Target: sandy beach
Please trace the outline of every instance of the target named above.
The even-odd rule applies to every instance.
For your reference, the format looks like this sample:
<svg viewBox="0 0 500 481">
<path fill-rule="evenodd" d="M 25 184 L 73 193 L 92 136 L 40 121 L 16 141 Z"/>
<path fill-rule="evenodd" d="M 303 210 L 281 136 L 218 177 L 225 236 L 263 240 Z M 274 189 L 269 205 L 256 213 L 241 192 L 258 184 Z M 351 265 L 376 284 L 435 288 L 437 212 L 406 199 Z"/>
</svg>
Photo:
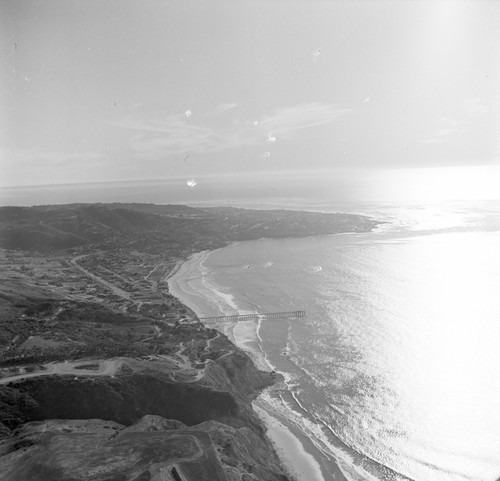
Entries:
<svg viewBox="0 0 500 481">
<path fill-rule="evenodd" d="M 341 480 L 345 479 L 340 469 L 330 456 L 321 451 L 300 427 L 298 422 L 283 415 L 284 409 L 277 410 L 275 400 L 264 393 L 253 402 L 254 409 L 267 427 L 267 434 L 273 444 L 280 459 L 292 477 L 298 481 L 325 481 L 330 479 Z M 238 306 L 233 296 L 215 285 L 204 263 L 211 252 L 205 251 L 193 255 L 177 269 L 176 273 L 168 278 L 169 292 L 190 308 L 200 317 L 206 317 L 219 315 L 244 314 L 253 312 Z M 230 338 L 233 343 L 246 352 L 260 369 L 267 370 L 275 369 L 267 362 L 263 353 L 259 353 L 258 321 L 212 325 Z"/>
</svg>

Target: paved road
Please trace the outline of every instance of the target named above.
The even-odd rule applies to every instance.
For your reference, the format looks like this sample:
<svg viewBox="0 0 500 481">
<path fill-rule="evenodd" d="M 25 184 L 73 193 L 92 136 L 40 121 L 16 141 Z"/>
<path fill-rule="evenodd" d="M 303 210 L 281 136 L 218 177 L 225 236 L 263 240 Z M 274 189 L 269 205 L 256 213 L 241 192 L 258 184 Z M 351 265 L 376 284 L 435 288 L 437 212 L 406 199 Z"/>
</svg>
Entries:
<svg viewBox="0 0 500 481">
<path fill-rule="evenodd" d="M 94 280 L 99 283 L 107 287 L 116 295 L 127 300 L 131 301 L 131 295 L 127 292 L 121 289 L 110 282 L 100 277 L 86 269 L 78 264 L 78 260 L 89 256 L 87 255 L 82 255 L 77 257 L 76 257 L 71 260 L 71 264 L 86 275 Z"/>
</svg>

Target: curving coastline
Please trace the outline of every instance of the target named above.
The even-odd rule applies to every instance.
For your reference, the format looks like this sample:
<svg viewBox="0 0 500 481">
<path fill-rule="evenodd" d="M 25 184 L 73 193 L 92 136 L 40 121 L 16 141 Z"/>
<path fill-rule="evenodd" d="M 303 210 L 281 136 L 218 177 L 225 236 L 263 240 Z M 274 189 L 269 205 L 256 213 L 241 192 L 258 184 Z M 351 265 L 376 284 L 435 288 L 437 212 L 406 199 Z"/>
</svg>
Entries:
<svg viewBox="0 0 500 481">
<path fill-rule="evenodd" d="M 298 426 L 297 421 L 287 417 L 277 410 L 274 402 L 267 392 L 263 392 L 252 404 L 255 412 L 267 427 L 267 436 L 271 441 L 281 461 L 291 475 L 298 481 L 325 481 L 333 472 L 337 480 L 346 480 L 344 473 L 337 462 L 320 450 L 317 446 Z M 216 251 L 204 251 L 191 255 L 168 279 L 169 292 L 195 312 L 198 317 L 217 315 L 242 314 L 252 312 L 251 306 L 239 305 L 237 300 L 229 293 L 215 283 L 204 264 L 210 254 Z M 267 371 L 275 370 L 260 348 L 258 334 L 258 320 L 249 322 L 220 324 L 217 326 L 237 347 L 248 354 L 259 369 Z"/>
<path fill-rule="evenodd" d="M 322 235 L 364 230 L 373 226 L 370 220 L 356 216 L 283 211 L 246 211 L 235 207 L 197 210 L 182 206 L 161 206 L 134 204 L 6 208 L 0 213 L 8 228 L 0 243 L 7 250 L 2 263 L 7 274 L 2 286 L 7 312 L 1 322 L 7 333 L 3 355 L 4 378 L 13 378 L 2 385 L 0 403 L 7 404 L 0 420 L 0 450 L 1 480 L 15 480 L 25 465 L 13 454 L 21 449 L 25 460 L 35 452 L 41 454 L 29 468 L 35 474 L 39 462 L 66 480 L 75 451 L 56 458 L 42 454 L 59 449 L 41 438 L 37 427 L 51 419 L 64 419 L 69 438 L 73 436 L 72 423 L 87 419 L 102 419 L 119 424 L 121 429 L 141 422 L 141 416 L 158 416 L 166 420 L 166 431 L 179 429 L 178 421 L 200 432 L 208 428 L 220 463 L 228 479 L 288 479 L 292 472 L 297 479 L 317 480 L 345 478 L 325 468 L 314 444 L 321 444 L 308 422 L 298 414 L 295 427 L 286 414 L 276 415 L 274 408 L 288 408 L 279 395 L 289 393 L 286 379 L 281 383 L 271 360 L 281 353 L 261 346 L 268 323 L 250 322 L 222 326 L 227 337 L 200 326 L 193 311 L 203 315 L 260 312 L 261 308 L 243 294 L 233 297 L 229 289 L 219 286 L 204 264 L 215 249 L 252 239 L 283 238 Z M 110 370 L 101 376 L 98 371 L 49 364 L 85 360 L 98 366 L 119 357 L 128 359 L 118 371 Z M 126 475 L 133 480 L 154 468 L 145 457 L 139 473 Z M 187 280 L 178 291 L 170 280 L 171 294 L 165 287 L 169 277 Z M 83 480 L 89 460 L 85 449 L 79 451 Z M 252 410 L 252 401 L 273 382 L 277 387 L 258 398 Z M 17 442 L 27 434 L 29 447 Z M 189 263 L 182 259 L 199 250 Z M 125 459 L 116 469 L 126 472 Z M 96 434 L 85 424 L 89 437 Z M 26 427 L 25 435 L 16 429 Z M 267 424 L 269 437 L 263 436 Z M 47 229 L 40 235 L 40 225 Z M 41 375 L 46 371 L 57 376 Z"/>
</svg>

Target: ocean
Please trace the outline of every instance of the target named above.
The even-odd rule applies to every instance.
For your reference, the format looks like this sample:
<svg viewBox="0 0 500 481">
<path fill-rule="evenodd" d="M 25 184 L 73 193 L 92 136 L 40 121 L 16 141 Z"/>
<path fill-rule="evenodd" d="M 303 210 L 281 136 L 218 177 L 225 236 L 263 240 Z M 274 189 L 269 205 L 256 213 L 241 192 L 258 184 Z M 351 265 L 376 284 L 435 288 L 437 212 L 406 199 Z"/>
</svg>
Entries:
<svg viewBox="0 0 500 481">
<path fill-rule="evenodd" d="M 385 221 L 372 233 L 242 242 L 214 251 L 194 255 L 170 281 L 171 290 L 201 316 L 240 313 L 306 310 L 306 318 L 219 324 L 215 326 L 244 348 L 263 369 L 280 371 L 286 380 L 265 393 L 257 400 L 256 407 L 300 435 L 306 456 L 315 457 L 317 469 L 313 479 L 455 481 L 494 481 L 500 477 L 500 264 L 500 211 L 498 202 L 413 203 L 402 205 L 390 204 L 374 206 L 366 213 Z M 299 475 L 300 480 L 312 479 L 312 473 Z"/>
</svg>

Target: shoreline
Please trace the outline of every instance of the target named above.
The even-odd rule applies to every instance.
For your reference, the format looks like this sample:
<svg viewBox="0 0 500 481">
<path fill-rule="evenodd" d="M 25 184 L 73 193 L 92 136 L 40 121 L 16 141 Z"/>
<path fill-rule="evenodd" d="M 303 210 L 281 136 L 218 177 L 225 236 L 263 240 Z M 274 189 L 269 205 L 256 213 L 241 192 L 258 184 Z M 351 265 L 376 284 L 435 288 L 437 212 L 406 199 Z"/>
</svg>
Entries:
<svg viewBox="0 0 500 481">
<path fill-rule="evenodd" d="M 325 457 L 309 438 L 290 420 L 283 416 L 273 412 L 271 405 L 267 403 L 261 393 L 252 403 L 253 409 L 267 428 L 266 433 L 286 471 L 297 481 L 326 481 L 325 472 L 331 476 L 334 470 L 336 480 L 342 481 L 346 479 L 336 460 L 329 459 L 327 464 Z M 213 251 L 203 251 L 189 256 L 168 279 L 169 292 L 184 304 L 195 312 L 198 317 L 241 313 L 232 295 L 217 290 L 208 284 L 204 278 L 208 271 L 204 271 L 203 262 Z M 262 358 L 258 358 L 253 350 L 245 346 L 258 341 L 256 326 L 253 322 L 246 325 L 235 326 L 231 324 L 228 328 L 213 325 L 226 335 L 237 348 L 245 352 L 259 369 L 268 371 L 275 369 Z M 209 299 L 199 292 L 199 288 L 212 291 L 214 295 Z M 234 333 L 236 326 L 242 333 Z"/>
</svg>

